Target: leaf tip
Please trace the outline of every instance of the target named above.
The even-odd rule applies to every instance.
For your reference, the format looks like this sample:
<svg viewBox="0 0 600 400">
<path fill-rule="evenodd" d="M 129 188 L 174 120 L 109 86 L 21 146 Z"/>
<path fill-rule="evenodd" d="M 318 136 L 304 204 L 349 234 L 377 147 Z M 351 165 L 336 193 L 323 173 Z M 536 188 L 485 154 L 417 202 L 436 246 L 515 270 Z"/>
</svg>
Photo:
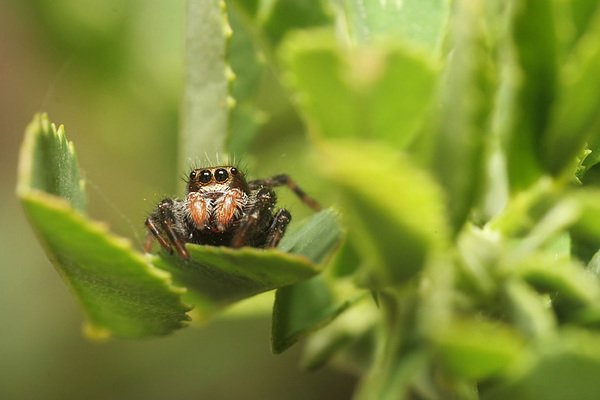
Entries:
<svg viewBox="0 0 600 400">
<path fill-rule="evenodd" d="M 109 329 L 95 325 L 88 321 L 84 324 L 82 328 L 84 336 L 89 340 L 98 343 L 103 343 L 108 341 L 112 337 L 112 333 Z"/>
</svg>

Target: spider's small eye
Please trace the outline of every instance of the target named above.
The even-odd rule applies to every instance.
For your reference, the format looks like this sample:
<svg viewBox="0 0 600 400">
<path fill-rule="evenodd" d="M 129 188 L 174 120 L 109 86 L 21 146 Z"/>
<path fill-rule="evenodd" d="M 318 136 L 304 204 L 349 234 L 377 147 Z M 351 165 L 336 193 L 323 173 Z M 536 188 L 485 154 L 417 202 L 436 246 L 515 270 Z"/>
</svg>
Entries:
<svg viewBox="0 0 600 400">
<path fill-rule="evenodd" d="M 189 177 L 190 180 L 194 180 L 195 179 L 197 174 L 196 170 L 194 170 L 190 172 Z"/>
<path fill-rule="evenodd" d="M 212 177 L 212 173 L 208 170 L 203 170 L 200 172 L 200 176 L 199 181 L 202 183 L 207 183 L 211 181 Z"/>
<path fill-rule="evenodd" d="M 233 175 L 237 175 L 238 171 L 237 168 L 233 167 L 230 168 L 230 173 Z"/>
<path fill-rule="evenodd" d="M 224 169 L 220 168 L 215 171 L 215 178 L 217 182 L 225 182 L 228 178 L 229 177 L 228 172 Z"/>
</svg>

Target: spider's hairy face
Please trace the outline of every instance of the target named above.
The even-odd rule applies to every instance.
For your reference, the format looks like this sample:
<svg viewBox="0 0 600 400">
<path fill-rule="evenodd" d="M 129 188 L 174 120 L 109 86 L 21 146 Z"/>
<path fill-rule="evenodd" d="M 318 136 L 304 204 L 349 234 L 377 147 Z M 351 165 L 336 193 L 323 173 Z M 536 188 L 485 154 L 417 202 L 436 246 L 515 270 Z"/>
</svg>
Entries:
<svg viewBox="0 0 600 400">
<path fill-rule="evenodd" d="M 248 194 L 248 187 L 243 173 L 233 166 L 220 166 L 209 168 L 195 169 L 190 172 L 188 183 L 188 193 L 194 192 L 209 193 L 223 193 L 231 189 L 238 189 Z"/>
<path fill-rule="evenodd" d="M 243 175 L 235 166 L 220 166 L 211 168 L 195 169 L 190 172 L 188 183 L 188 194 L 186 200 L 187 215 L 196 229 L 221 232 L 228 230 L 241 216 L 249 202 L 250 191 Z"/>
</svg>

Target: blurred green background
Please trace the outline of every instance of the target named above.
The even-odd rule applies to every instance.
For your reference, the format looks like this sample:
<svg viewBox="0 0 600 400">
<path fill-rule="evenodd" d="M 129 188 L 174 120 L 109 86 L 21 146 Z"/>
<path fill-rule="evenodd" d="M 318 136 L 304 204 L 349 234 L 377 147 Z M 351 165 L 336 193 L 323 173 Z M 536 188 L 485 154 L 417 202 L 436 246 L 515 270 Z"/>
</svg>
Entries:
<svg viewBox="0 0 600 400">
<path fill-rule="evenodd" d="M 354 388 L 355 377 L 329 368 L 308 374 L 298 368 L 299 346 L 280 356 L 272 356 L 269 349 L 270 317 L 217 320 L 205 327 L 186 329 L 164 338 L 140 341 L 113 341 L 102 344 L 89 343 L 79 332 L 84 316 L 43 253 L 15 197 L 16 165 L 24 128 L 36 111 L 47 111 L 51 120 L 64 124 L 69 138 L 74 142 L 87 185 L 90 216 L 108 223 L 117 234 L 131 238 L 138 249 L 144 236 L 142 220 L 158 200 L 181 190 L 176 158 L 178 122 L 183 84 L 184 1 L 50 0 L 6 0 L 0 3 L 0 185 L 0 253 L 4 262 L 0 271 L 0 307 L 3 324 L 0 335 L 0 399 L 42 399 L 201 398 L 290 399 L 349 398 Z M 267 129 L 253 153 L 243 156 L 245 164 L 261 166 L 258 174 L 298 171 L 298 160 L 293 149 L 303 143 L 302 135 L 292 133 L 283 141 L 272 140 Z M 283 193 L 283 203 L 294 211 L 295 201 Z M 307 176 L 308 186 L 317 184 Z M 281 121 L 272 122 L 275 129 Z"/>
</svg>

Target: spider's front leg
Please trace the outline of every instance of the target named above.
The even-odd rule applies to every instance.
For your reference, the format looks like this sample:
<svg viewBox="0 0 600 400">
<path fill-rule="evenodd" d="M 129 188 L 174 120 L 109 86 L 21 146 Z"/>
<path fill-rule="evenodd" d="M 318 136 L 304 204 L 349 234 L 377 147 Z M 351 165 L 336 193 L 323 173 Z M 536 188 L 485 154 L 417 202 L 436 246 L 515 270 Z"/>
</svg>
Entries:
<svg viewBox="0 0 600 400">
<path fill-rule="evenodd" d="M 145 224 L 149 233 L 144 248 L 144 252 L 149 252 L 152 245 L 152 239 L 155 238 L 162 248 L 171 254 L 174 247 L 180 258 L 189 259 L 189 254 L 185 246 L 185 242 L 181 236 L 177 231 L 181 222 L 177 220 L 175 208 L 175 201 L 171 199 L 164 199 L 159 203 L 155 212 L 146 219 Z"/>
<path fill-rule="evenodd" d="M 269 187 L 286 186 L 306 204 L 314 210 L 317 211 L 321 210 L 320 204 L 297 185 L 297 184 L 288 174 L 281 174 L 265 179 L 259 179 L 248 182 L 248 185 L 251 190 L 257 189 L 263 187 Z"/>
<path fill-rule="evenodd" d="M 238 248 L 247 245 L 258 247 L 264 247 L 264 240 L 265 234 L 269 231 L 272 224 L 272 214 L 276 201 L 275 193 L 271 189 L 266 187 L 261 187 L 252 198 L 252 205 L 245 213 L 239 223 L 231 241 L 230 246 L 234 248 Z"/>
<path fill-rule="evenodd" d="M 266 239 L 264 248 L 271 248 L 276 247 L 284 235 L 288 225 L 291 221 L 291 215 L 288 210 L 282 208 L 278 210 L 274 217 L 273 221 L 269 229 Z"/>
</svg>

